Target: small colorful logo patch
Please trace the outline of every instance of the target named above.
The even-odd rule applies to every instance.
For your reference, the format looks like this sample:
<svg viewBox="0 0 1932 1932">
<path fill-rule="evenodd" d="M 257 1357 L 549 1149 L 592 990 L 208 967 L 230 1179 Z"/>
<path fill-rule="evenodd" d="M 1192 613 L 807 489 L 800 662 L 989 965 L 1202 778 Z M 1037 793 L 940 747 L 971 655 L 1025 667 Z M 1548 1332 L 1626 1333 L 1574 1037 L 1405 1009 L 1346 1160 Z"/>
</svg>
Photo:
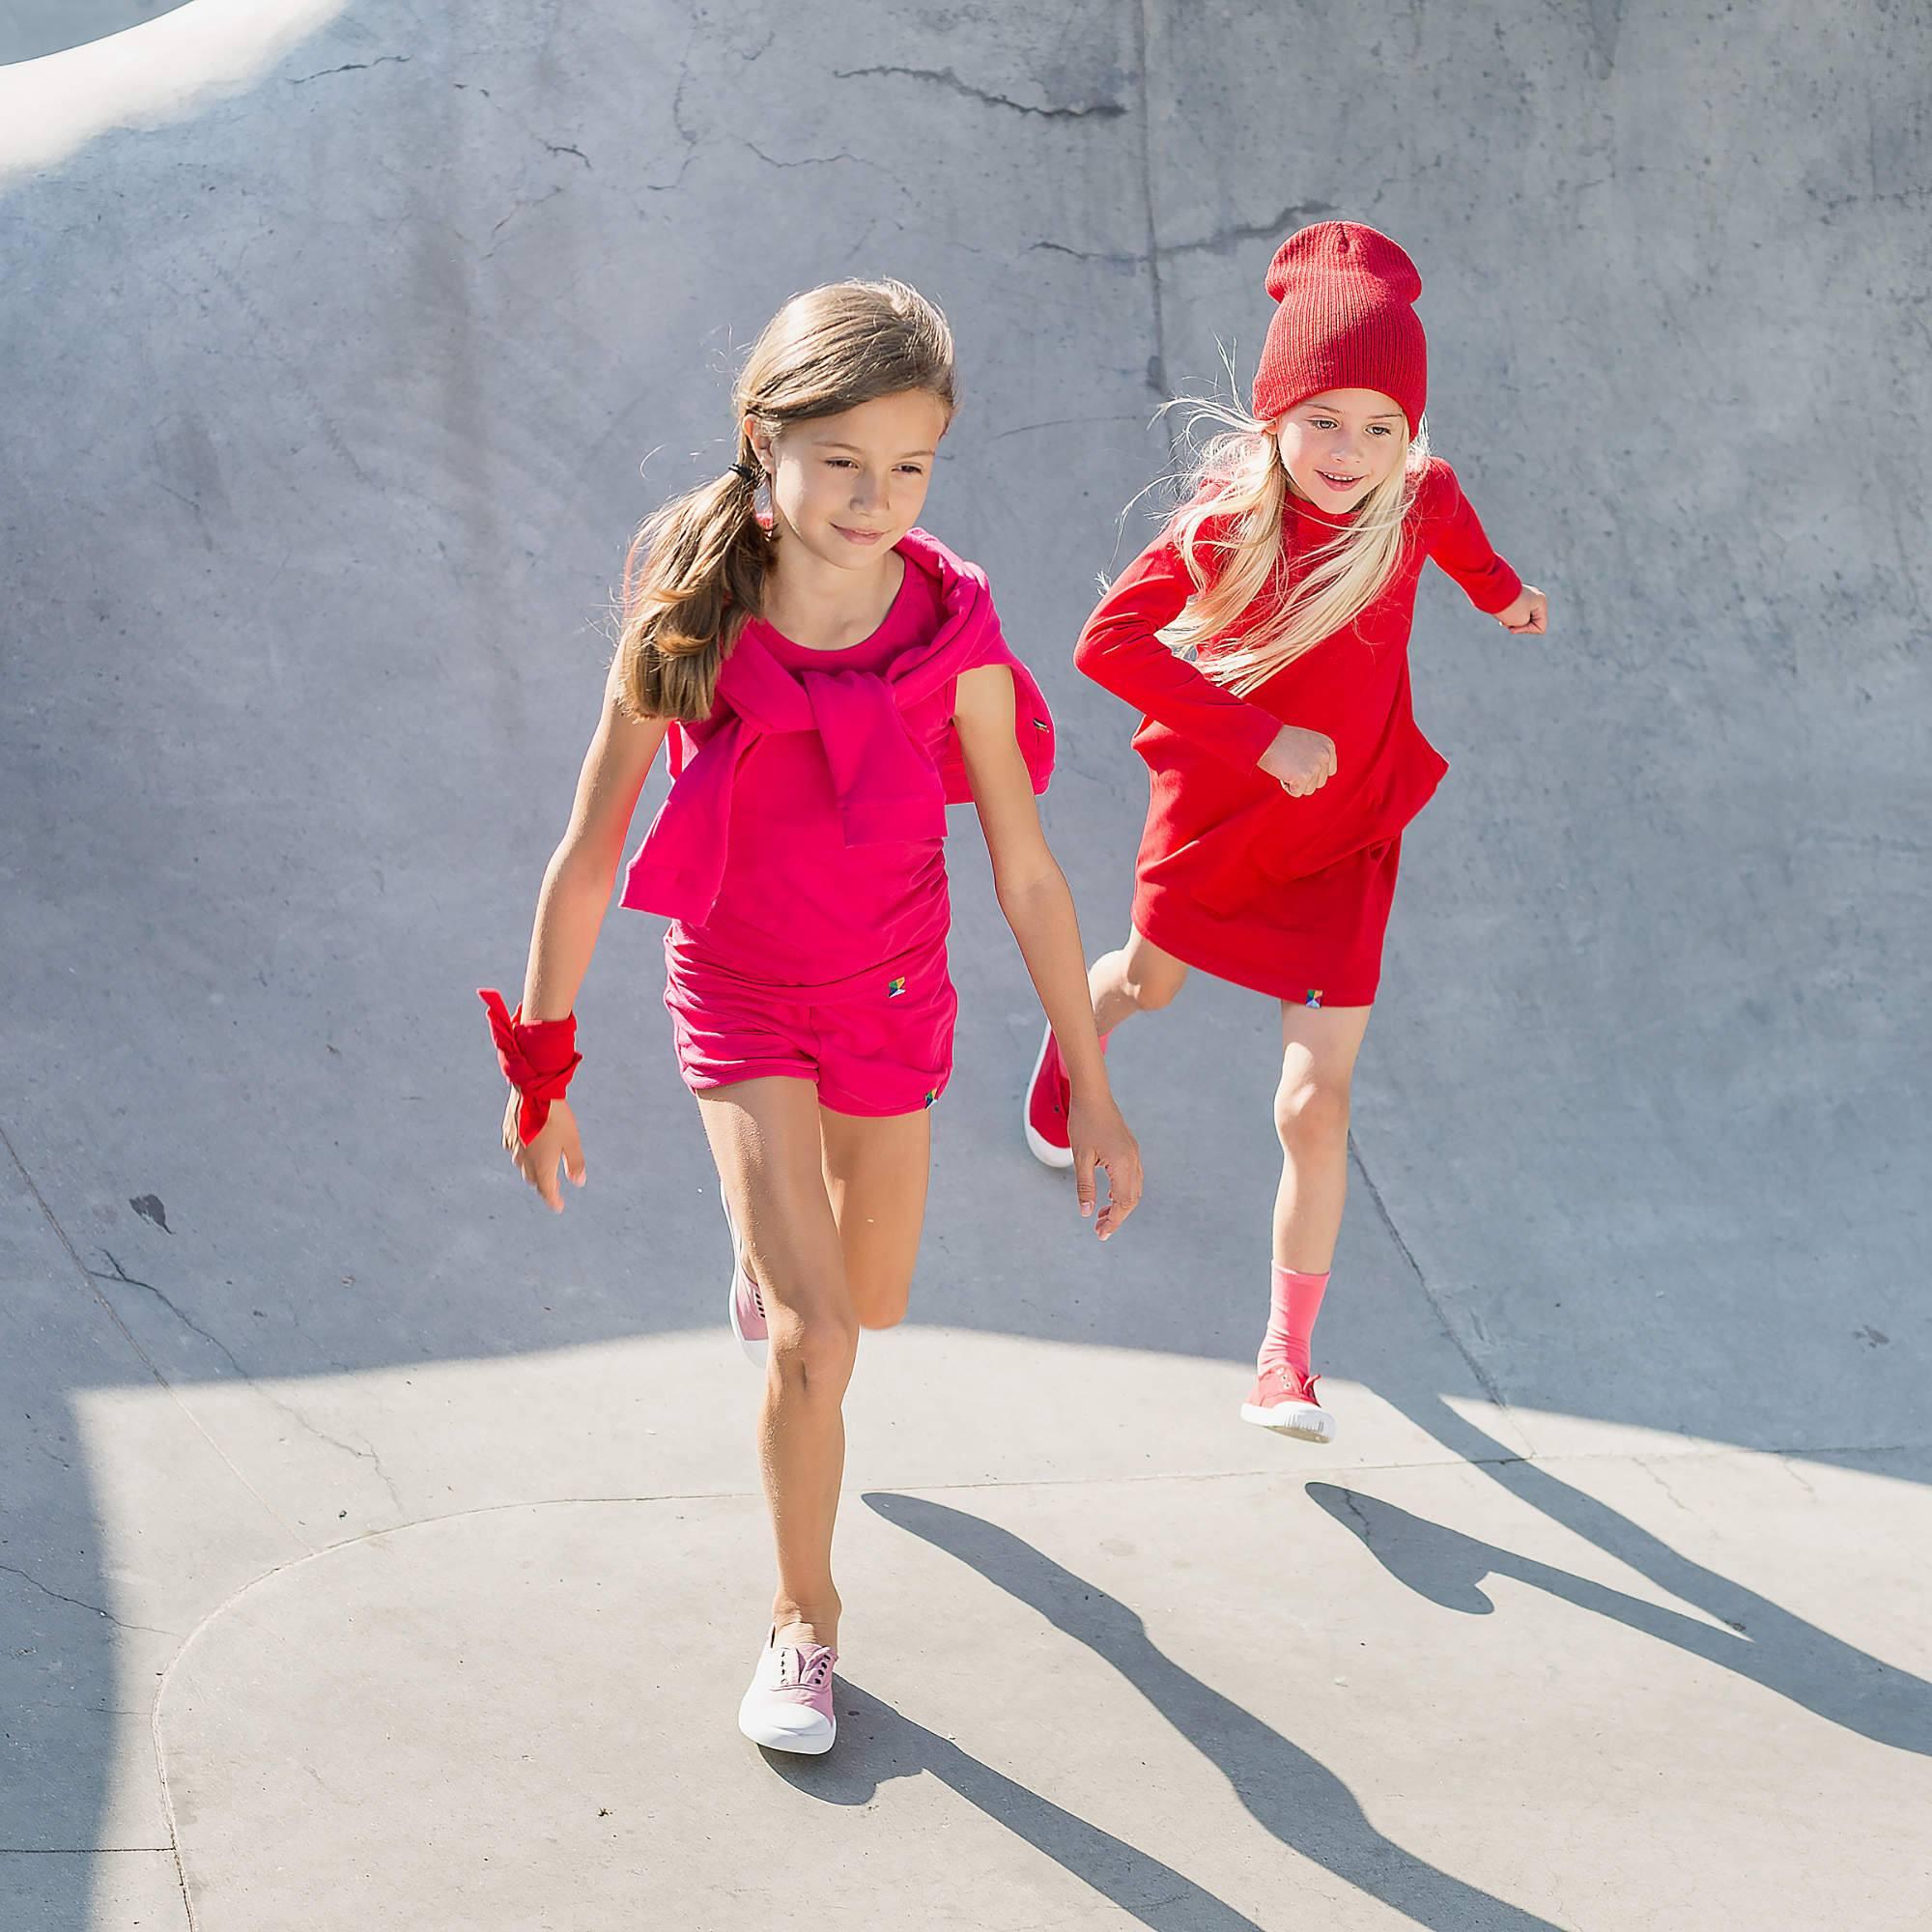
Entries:
<svg viewBox="0 0 1932 1932">
<path fill-rule="evenodd" d="M 1322 989 L 1317 988 L 1310 988 L 1307 993 L 1305 1001 L 1306 1008 L 1310 1009 L 1317 1009 L 1321 1008 L 1322 1000 Z"/>
<path fill-rule="evenodd" d="M 938 1097 L 938 1089 L 928 1090 L 923 1105 L 929 1109 L 935 1102 Z"/>
<path fill-rule="evenodd" d="M 887 989 L 887 998 L 895 998 L 900 996 L 905 990 L 907 982 L 905 977 L 898 977 L 890 980 Z"/>
</svg>

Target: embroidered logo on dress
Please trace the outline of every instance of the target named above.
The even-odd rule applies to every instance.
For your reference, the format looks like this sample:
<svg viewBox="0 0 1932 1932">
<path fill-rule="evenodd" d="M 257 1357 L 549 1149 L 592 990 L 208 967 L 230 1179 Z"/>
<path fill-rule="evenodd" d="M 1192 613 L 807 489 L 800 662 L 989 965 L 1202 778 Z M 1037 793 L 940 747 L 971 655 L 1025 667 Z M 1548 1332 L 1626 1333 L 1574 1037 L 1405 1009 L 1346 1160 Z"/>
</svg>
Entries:
<svg viewBox="0 0 1932 1932">
<path fill-rule="evenodd" d="M 887 989 L 887 998 L 896 998 L 904 992 L 907 982 L 905 977 L 898 977 L 890 980 Z"/>
<path fill-rule="evenodd" d="M 1307 993 L 1305 1003 L 1306 1008 L 1310 1009 L 1316 1009 L 1321 1008 L 1322 999 L 1322 990 L 1318 988 L 1310 988 Z"/>
</svg>

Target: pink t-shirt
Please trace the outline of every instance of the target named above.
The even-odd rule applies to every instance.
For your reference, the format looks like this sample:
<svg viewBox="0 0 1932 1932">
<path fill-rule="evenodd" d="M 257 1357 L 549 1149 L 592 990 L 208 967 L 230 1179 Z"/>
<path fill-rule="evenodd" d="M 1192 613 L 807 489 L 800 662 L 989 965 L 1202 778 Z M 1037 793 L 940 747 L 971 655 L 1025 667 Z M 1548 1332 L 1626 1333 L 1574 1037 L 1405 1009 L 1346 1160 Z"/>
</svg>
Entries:
<svg viewBox="0 0 1932 1932">
<path fill-rule="evenodd" d="M 951 921 L 942 838 L 846 844 L 824 742 L 815 731 L 782 731 L 760 736 L 745 753 L 733 789 L 723 880 L 710 915 L 702 923 L 672 921 L 666 945 L 673 970 L 721 970 L 774 985 L 830 984 L 944 942 Z M 780 666 L 802 672 L 882 672 L 902 652 L 929 644 L 946 615 L 939 582 L 908 556 L 900 588 L 879 628 L 860 643 L 834 651 L 799 645 L 760 619 L 748 626 Z M 950 730 L 955 686 L 950 679 L 904 713 L 908 732 L 937 759 Z"/>
</svg>

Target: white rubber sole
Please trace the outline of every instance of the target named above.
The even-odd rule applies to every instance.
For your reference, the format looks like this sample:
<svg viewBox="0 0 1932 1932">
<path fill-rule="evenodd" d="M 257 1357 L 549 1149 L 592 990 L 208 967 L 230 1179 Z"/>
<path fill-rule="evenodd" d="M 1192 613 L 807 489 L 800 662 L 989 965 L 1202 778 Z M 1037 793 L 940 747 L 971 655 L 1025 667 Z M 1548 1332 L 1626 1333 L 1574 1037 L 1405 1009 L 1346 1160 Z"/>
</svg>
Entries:
<svg viewBox="0 0 1932 1932">
<path fill-rule="evenodd" d="M 1266 1407 L 1243 1404 L 1239 1411 L 1241 1421 L 1300 1439 L 1325 1444 L 1335 1439 L 1337 1429 L 1334 1417 L 1317 1405 L 1294 1402 L 1286 1402 Z"/>
<path fill-rule="evenodd" d="M 829 1750 L 836 1740 L 836 1722 L 820 1719 L 815 1713 L 805 1713 L 814 1720 L 808 1729 L 791 1729 L 776 1721 L 765 1719 L 760 1712 L 753 1709 L 752 1696 L 748 1695 L 740 1710 L 738 1723 L 742 1735 L 763 1748 L 793 1754 L 819 1755 Z M 784 1706 L 786 1710 L 799 1710 L 794 1706 Z"/>
<path fill-rule="evenodd" d="M 727 1288 L 727 1321 L 734 1338 L 749 1360 L 762 1372 L 768 1365 L 769 1347 L 766 1341 L 747 1338 L 740 1327 L 736 1292 L 737 1280 L 742 1268 L 742 1245 L 727 1200 L 721 1189 L 721 1199 L 730 1235 L 732 1254 L 732 1272 Z"/>
<path fill-rule="evenodd" d="M 1032 1094 L 1045 1057 L 1052 1035 L 1050 1026 L 1043 1030 L 1041 1043 L 1023 1094 L 1021 1107 L 1021 1121 L 1027 1146 L 1035 1157 L 1049 1168 L 1064 1170 L 1073 1167 L 1074 1157 L 1070 1148 L 1060 1148 L 1045 1140 L 1032 1124 L 1030 1105 Z"/>
</svg>

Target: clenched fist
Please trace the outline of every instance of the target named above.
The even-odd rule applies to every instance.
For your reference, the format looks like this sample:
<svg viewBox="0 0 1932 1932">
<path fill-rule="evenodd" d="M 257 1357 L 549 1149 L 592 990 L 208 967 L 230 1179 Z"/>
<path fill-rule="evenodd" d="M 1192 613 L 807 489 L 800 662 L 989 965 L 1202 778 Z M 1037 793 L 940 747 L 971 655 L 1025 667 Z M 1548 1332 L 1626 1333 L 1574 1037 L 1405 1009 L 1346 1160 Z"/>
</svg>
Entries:
<svg viewBox="0 0 1932 1932">
<path fill-rule="evenodd" d="M 1540 589 L 1525 585 L 1518 599 L 1502 611 L 1495 613 L 1496 619 L 1505 629 L 1517 635 L 1540 636 L 1546 634 L 1548 626 L 1548 599 Z"/>
<path fill-rule="evenodd" d="M 1337 772 L 1337 754 L 1333 740 L 1321 732 L 1285 724 L 1258 762 L 1262 770 L 1275 779 L 1291 796 L 1304 797 L 1322 787 Z"/>
</svg>

